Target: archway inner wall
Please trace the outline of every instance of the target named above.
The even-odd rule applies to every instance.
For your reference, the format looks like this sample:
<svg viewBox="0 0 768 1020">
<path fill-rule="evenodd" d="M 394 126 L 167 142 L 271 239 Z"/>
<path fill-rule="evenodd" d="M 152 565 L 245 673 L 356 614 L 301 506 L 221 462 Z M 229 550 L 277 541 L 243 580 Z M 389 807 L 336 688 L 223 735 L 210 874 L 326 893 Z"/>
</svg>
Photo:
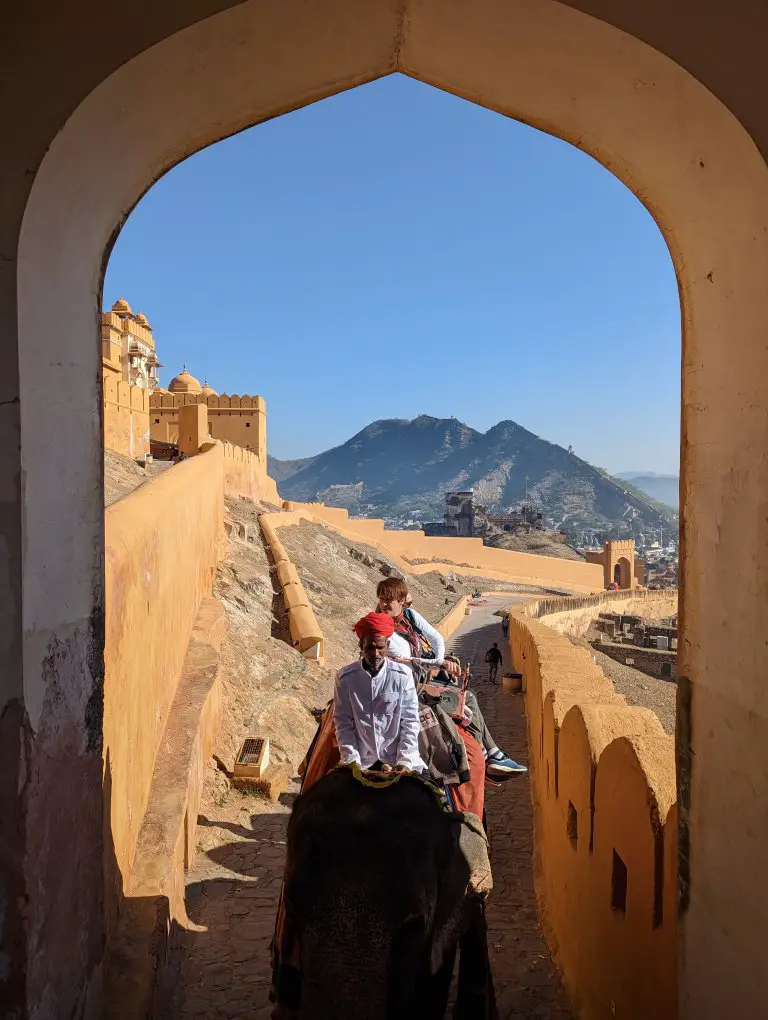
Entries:
<svg viewBox="0 0 768 1020">
<path fill-rule="evenodd" d="M 145 14 L 161 42 L 123 64 L 77 106 L 37 171 L 18 247 L 18 322 L 23 490 L 9 501 L 9 521 L 20 498 L 23 530 L 23 692 L 35 762 L 27 788 L 28 941 L 39 946 L 28 987 L 31 1001 L 55 1001 L 59 1016 L 70 1014 L 72 972 L 96 975 L 100 942 L 90 922 L 96 903 L 82 892 L 96 859 L 68 877 L 58 901 L 61 927 L 93 933 L 46 955 L 43 918 L 58 930 L 44 891 L 62 877 L 61 847 L 70 841 L 74 861 L 82 846 L 100 846 L 100 670 L 102 555 L 98 319 L 104 250 L 138 197 L 168 166 L 227 134 L 396 69 L 564 138 L 598 158 L 640 197 L 662 228 L 676 264 L 683 312 L 683 502 L 684 648 L 681 665 L 683 1015 L 702 1018 L 736 1014 L 765 1004 L 768 995 L 757 933 L 765 929 L 765 839 L 751 821 L 761 816 L 759 780 L 767 780 L 768 696 L 762 684 L 768 653 L 761 640 L 765 601 L 754 551 L 765 547 L 766 438 L 764 385 L 768 354 L 763 336 L 767 310 L 768 174 L 754 143 L 732 114 L 691 75 L 657 51 L 608 25 L 549 0 L 481 0 L 471 5 L 433 0 L 362 5 L 356 0 L 290 4 L 243 3 L 172 35 L 164 10 Z M 75 780 L 84 794 L 61 826 L 55 849 L 46 834 L 53 803 Z M 9 335 L 17 333 L 13 306 L 7 304 Z M 697 981 L 685 981 L 686 968 L 699 972 Z M 703 822 L 717 816 L 717 832 Z M 6 477 L 16 476 L 11 455 Z"/>
</svg>

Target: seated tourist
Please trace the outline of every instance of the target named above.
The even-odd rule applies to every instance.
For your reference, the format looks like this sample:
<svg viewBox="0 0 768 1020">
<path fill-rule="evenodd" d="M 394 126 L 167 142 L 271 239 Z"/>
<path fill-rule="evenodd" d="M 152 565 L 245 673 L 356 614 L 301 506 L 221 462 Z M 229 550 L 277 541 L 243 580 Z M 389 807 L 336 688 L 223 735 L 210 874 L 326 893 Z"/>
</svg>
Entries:
<svg viewBox="0 0 768 1020">
<path fill-rule="evenodd" d="M 419 753 L 419 738 L 420 730 L 418 701 L 412 673 L 409 667 L 387 657 L 387 642 L 394 632 L 394 622 L 391 616 L 380 613 L 370 613 L 355 624 L 354 629 L 359 639 L 361 656 L 357 661 L 341 669 L 337 675 L 334 693 L 334 726 L 342 764 L 358 763 L 362 769 L 376 771 L 413 771 L 424 775 L 427 768 Z"/>
<path fill-rule="evenodd" d="M 391 577 L 382 580 L 377 587 L 378 611 L 392 617 L 394 624 L 394 632 L 388 642 L 389 653 L 397 660 L 418 670 L 442 666 L 450 673 L 457 673 L 455 665 L 445 661 L 445 642 L 441 634 L 411 607 L 412 599 L 404 579 Z M 496 744 L 485 722 L 474 692 L 467 689 L 464 701 L 471 712 L 469 730 L 482 748 L 488 776 L 497 781 L 508 779 L 514 774 L 527 772 L 527 768 L 505 754 Z M 424 656 L 424 638 L 429 646 L 430 656 Z"/>
</svg>

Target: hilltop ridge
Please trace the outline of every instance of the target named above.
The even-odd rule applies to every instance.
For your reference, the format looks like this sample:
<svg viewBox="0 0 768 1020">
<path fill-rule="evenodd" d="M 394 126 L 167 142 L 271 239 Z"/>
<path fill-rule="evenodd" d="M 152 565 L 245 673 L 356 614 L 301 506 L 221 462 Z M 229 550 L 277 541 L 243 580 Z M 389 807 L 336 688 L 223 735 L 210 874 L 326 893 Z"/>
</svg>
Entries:
<svg viewBox="0 0 768 1020">
<path fill-rule="evenodd" d="M 445 491 L 474 487 L 476 502 L 493 509 L 516 507 L 526 500 L 541 510 L 552 527 L 576 533 L 609 529 L 621 521 L 631 520 L 633 529 L 655 528 L 668 523 L 668 509 L 555 443 L 542 439 L 512 420 L 502 420 L 483 434 L 457 419 L 421 415 L 413 419 L 379 419 L 367 425 L 343 444 L 310 458 L 295 471 L 286 470 L 287 462 L 272 460 L 273 470 L 281 474 L 281 493 L 288 499 L 305 500 L 321 499 L 332 505 L 345 506 L 350 512 L 395 517 L 412 516 L 421 520 L 441 518 Z"/>
</svg>

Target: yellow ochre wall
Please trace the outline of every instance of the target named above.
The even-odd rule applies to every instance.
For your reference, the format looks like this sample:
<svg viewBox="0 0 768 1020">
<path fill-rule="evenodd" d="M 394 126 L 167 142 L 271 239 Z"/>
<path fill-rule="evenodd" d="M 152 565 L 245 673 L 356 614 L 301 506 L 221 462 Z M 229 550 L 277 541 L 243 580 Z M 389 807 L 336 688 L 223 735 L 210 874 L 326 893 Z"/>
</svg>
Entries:
<svg viewBox="0 0 768 1020">
<path fill-rule="evenodd" d="M 386 530 L 381 519 L 350 519 L 347 510 L 328 507 L 321 503 L 298 503 L 284 500 L 283 509 L 299 512 L 311 519 L 327 523 L 349 537 L 368 542 L 392 557 L 399 557 L 404 569 L 411 573 L 422 573 L 438 569 L 447 572 L 482 575 L 489 578 L 590 593 L 603 589 L 603 567 L 596 564 L 486 547 L 479 538 L 450 538 L 428 537 L 421 531 Z M 429 561 L 420 564 L 413 560 Z"/>
<path fill-rule="evenodd" d="M 139 832 L 149 796 L 153 770 L 198 608 L 204 596 L 210 593 L 223 533 L 224 459 L 221 447 L 177 465 L 106 510 L 106 609 L 104 731 L 105 782 L 110 792 L 109 812 L 117 866 L 124 879 L 130 873 Z"/>
<path fill-rule="evenodd" d="M 180 408 L 188 404 L 205 404 L 208 409 L 208 421 L 211 438 L 225 441 L 250 450 L 266 461 L 266 407 L 264 399 L 259 396 L 222 395 L 205 397 L 194 393 L 154 393 L 150 399 L 151 435 L 153 439 L 165 442 L 176 442 L 178 438 Z"/>
<path fill-rule="evenodd" d="M 107 509 L 105 514 L 106 602 L 104 725 L 105 786 L 108 791 L 107 816 L 111 825 L 117 871 L 107 879 L 109 909 L 113 911 L 121 879 L 125 888 L 133 865 L 137 841 L 149 796 L 156 759 L 198 611 L 203 598 L 211 592 L 215 567 L 225 548 L 224 494 L 280 502 L 274 481 L 266 476 L 265 463 L 247 451 L 214 442 L 205 452 L 176 465 Z"/>
<path fill-rule="evenodd" d="M 103 399 L 104 446 L 131 458 L 140 458 L 149 452 L 150 424 L 149 402 L 150 398 L 148 390 L 129 385 L 114 373 L 105 371 L 102 391 Z"/>
<path fill-rule="evenodd" d="M 583 1020 L 647 1020 L 675 1020 L 677 1013 L 676 958 L 677 822 L 674 743 L 651 710 L 627 706 L 587 651 L 544 624 L 549 612 L 562 619 L 569 613 L 616 608 L 616 600 L 602 596 L 542 599 L 511 610 L 509 643 L 514 667 L 524 678 L 535 830 L 535 882 L 542 924 L 565 982 L 576 1016 Z M 615 857 L 626 867 L 626 896 L 623 901 L 614 885 L 622 870 Z"/>
</svg>

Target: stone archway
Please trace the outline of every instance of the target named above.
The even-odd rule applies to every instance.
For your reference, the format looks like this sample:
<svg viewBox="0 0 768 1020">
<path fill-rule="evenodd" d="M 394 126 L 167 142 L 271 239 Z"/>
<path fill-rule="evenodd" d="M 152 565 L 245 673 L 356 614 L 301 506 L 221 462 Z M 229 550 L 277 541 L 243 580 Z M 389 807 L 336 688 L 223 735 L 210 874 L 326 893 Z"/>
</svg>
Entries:
<svg viewBox="0 0 768 1020">
<path fill-rule="evenodd" d="M 59 23 L 55 5 L 35 7 L 35 27 L 19 18 L 22 43 L 47 39 L 57 62 L 56 101 L 40 105 L 36 78 L 24 93 L 26 64 L 13 65 L 23 83 L 14 111 L 24 128 L 5 205 L 2 333 L 11 350 L 4 392 L 5 586 L 6 716 L 13 766 L 3 776 L 5 804 L 24 815 L 22 840 L 12 837 L 12 901 L 22 893 L 25 867 L 36 874 L 24 915 L 12 914 L 16 943 L 39 946 L 16 989 L 41 1016 L 76 1015 L 98 997 L 100 892 L 94 879 L 101 850 L 103 580 L 98 318 L 103 267 L 111 240 L 140 195 L 172 164 L 232 132 L 396 70 L 567 139 L 599 159 L 647 205 L 667 238 L 679 281 L 683 315 L 684 631 L 680 684 L 682 962 L 684 1015 L 700 1017 L 729 1015 L 729 989 L 752 989 L 759 1013 L 759 940 L 729 943 L 732 931 L 761 929 L 763 839 L 759 830 L 744 822 L 763 809 L 752 777 L 764 774 L 768 708 L 762 686 L 768 653 L 756 636 L 763 632 L 764 596 L 750 556 L 765 538 L 756 513 L 768 481 L 764 442 L 768 247 L 768 171 L 752 139 L 734 114 L 699 79 L 639 37 L 666 43 L 691 68 L 700 64 L 747 123 L 768 133 L 765 115 L 711 68 L 697 47 L 701 35 L 719 56 L 719 24 L 692 31 L 696 20 L 639 5 L 621 15 L 637 36 L 553 0 L 479 0 L 471 5 L 439 0 L 251 2 L 206 4 L 199 0 L 178 23 L 164 4 L 143 8 L 128 27 L 101 12 L 84 51 L 71 20 Z M 714 812 L 731 835 L 727 858 L 738 866 L 722 868 L 723 841 L 700 821 Z M 744 8 L 744 45 L 764 37 L 763 24 L 748 24 Z M 80 794 L 66 815 L 56 814 L 75 784 Z M 728 642 L 722 636 L 722 605 L 733 613 Z M 56 885 L 60 892 L 54 909 L 43 891 Z M 57 818 L 56 846 L 44 837 Z M 702 734 L 691 774 L 691 745 Z M 739 677 L 724 693 L 721 676 Z"/>
<path fill-rule="evenodd" d="M 632 587 L 632 568 L 627 557 L 621 557 L 616 561 L 613 571 L 613 581 L 618 585 L 620 589 L 628 589 Z"/>
</svg>

